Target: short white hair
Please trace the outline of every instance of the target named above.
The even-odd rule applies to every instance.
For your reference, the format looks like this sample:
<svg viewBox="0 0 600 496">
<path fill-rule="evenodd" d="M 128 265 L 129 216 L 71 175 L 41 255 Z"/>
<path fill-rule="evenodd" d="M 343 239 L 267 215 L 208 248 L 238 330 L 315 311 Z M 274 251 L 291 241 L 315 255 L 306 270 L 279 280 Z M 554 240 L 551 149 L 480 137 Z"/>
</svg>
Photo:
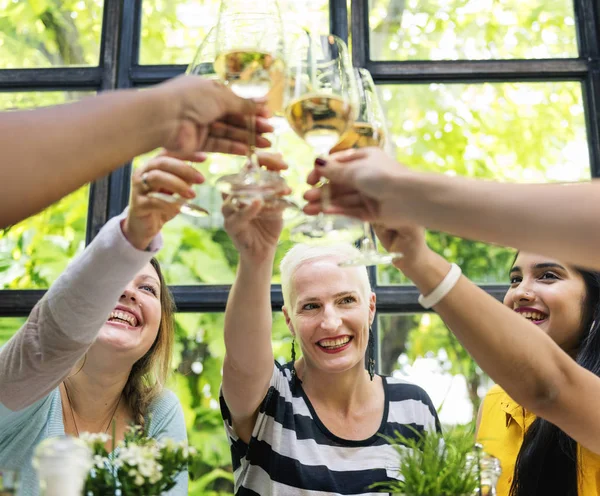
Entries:
<svg viewBox="0 0 600 496">
<path fill-rule="evenodd" d="M 290 312 L 292 284 L 293 277 L 297 269 L 306 262 L 321 259 L 334 259 L 339 262 L 356 258 L 361 256 L 361 252 L 355 247 L 349 244 L 340 244 L 314 246 L 305 244 L 296 244 L 286 253 L 280 263 L 281 282 L 284 305 Z M 356 266 L 345 270 L 357 270 L 361 283 L 361 290 L 367 301 L 371 290 L 371 286 L 366 266 Z"/>
</svg>

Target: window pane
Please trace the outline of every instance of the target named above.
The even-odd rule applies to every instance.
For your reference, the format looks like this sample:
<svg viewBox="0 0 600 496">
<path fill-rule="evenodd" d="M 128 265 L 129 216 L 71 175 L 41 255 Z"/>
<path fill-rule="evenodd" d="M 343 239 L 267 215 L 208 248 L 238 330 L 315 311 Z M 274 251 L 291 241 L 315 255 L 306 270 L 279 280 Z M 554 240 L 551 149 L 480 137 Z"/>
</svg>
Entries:
<svg viewBox="0 0 600 496">
<path fill-rule="evenodd" d="M 197 479 L 219 469 L 231 474 L 231 458 L 228 444 L 219 410 L 219 393 L 222 376 L 222 367 L 225 351 L 223 337 L 223 314 L 177 314 L 176 319 L 176 338 L 173 366 L 175 370 L 168 387 L 176 393 L 182 404 L 188 428 L 189 443 L 198 450 L 200 462 L 191 467 L 196 480 L 190 482 L 189 494 L 198 496 L 209 494 L 229 494 L 233 492 L 232 477 L 221 476 L 214 479 L 207 475 L 205 482 Z M 281 362 L 290 361 L 291 337 L 281 313 L 275 313 L 273 317 L 273 343 L 275 358 Z"/>
<path fill-rule="evenodd" d="M 480 400 L 489 386 L 489 379 L 479 368 L 437 315 L 430 313 L 421 314 L 388 314 L 379 316 L 380 354 L 380 369 L 383 374 L 403 378 L 420 386 L 429 394 L 436 408 L 443 424 L 464 424 L 472 421 L 478 410 Z"/>
<path fill-rule="evenodd" d="M 578 53 L 573 0 L 534 0 L 526 2 L 515 0 L 498 1 L 488 0 L 459 0 L 451 1 L 435 0 L 427 2 L 416 0 L 369 0 L 370 56 L 372 60 L 443 60 L 508 59 L 519 58 L 532 59 L 577 57 Z"/>
<path fill-rule="evenodd" d="M 28 1 L 0 0 L 0 68 L 36 68 L 54 66 L 71 66 L 98 65 L 102 17 L 103 0 L 63 0 L 59 2 L 46 0 Z"/>
<path fill-rule="evenodd" d="M 216 24 L 220 0 L 144 0 L 143 5 L 140 57 L 140 64 L 189 64 L 194 56 L 196 49 L 209 31 Z M 329 32 L 328 0 L 306 0 L 302 2 L 295 2 L 291 0 L 280 0 L 279 4 L 285 21 L 289 22 L 293 21 L 317 31 Z"/>
<path fill-rule="evenodd" d="M 579 181 L 591 178 L 581 87 L 578 82 L 555 83 L 440 84 L 418 85 L 386 85 L 380 87 L 383 104 L 386 108 L 391 134 L 399 161 L 412 167 L 433 172 L 515 182 Z M 507 282 L 507 272 L 512 259 L 511 251 L 475 242 L 464 241 L 445 235 L 430 234 L 431 246 L 440 253 L 461 265 L 466 275 L 478 282 Z M 402 283 L 399 272 L 394 269 L 379 267 L 379 280 L 381 284 Z"/>
<path fill-rule="evenodd" d="M 71 258 L 84 248 L 88 203 L 88 186 L 86 185 L 38 214 L 15 225 L 0 231 L 0 288 L 21 289 L 47 288 L 62 272 Z M 86 93 L 62 92 L 30 92 L 26 93 L 0 93 L 0 110 L 31 108 L 62 103 L 83 97 Z"/>
</svg>

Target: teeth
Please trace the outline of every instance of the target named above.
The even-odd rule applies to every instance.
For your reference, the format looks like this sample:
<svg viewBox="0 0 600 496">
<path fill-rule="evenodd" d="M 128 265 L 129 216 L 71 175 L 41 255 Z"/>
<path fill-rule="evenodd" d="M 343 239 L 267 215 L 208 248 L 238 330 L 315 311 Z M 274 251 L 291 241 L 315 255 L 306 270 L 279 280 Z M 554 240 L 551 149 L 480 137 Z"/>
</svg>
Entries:
<svg viewBox="0 0 600 496">
<path fill-rule="evenodd" d="M 136 327 L 138 323 L 136 317 L 132 314 L 127 312 L 119 311 L 112 311 L 109 317 L 109 320 L 117 319 L 126 322 L 133 327 Z"/>
<path fill-rule="evenodd" d="M 538 321 L 543 320 L 547 317 L 543 314 L 538 312 L 520 312 L 521 315 L 525 318 L 529 320 Z"/>
<path fill-rule="evenodd" d="M 322 340 L 318 343 L 324 347 L 338 347 L 344 345 L 350 341 L 350 336 L 346 336 L 342 338 L 332 339 L 328 339 Z"/>
</svg>

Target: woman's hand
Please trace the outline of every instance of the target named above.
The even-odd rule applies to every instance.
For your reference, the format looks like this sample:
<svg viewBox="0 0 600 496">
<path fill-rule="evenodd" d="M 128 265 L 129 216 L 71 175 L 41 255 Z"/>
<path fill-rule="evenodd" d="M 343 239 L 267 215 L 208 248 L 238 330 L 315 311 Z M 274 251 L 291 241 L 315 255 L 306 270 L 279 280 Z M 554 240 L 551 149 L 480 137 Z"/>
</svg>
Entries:
<svg viewBox="0 0 600 496">
<path fill-rule="evenodd" d="M 402 227 L 407 221 L 402 215 L 402 201 L 394 187 L 403 176 L 410 174 L 409 170 L 395 161 L 380 148 L 353 149 L 333 154 L 327 158 L 323 166 L 318 160 L 315 168 L 307 178 L 308 184 L 315 185 L 322 176 L 330 179 L 329 192 L 330 196 L 327 208 L 323 210 L 321 204 L 321 188 L 313 188 L 305 193 L 304 197 L 309 203 L 303 208 L 306 214 L 315 215 L 322 211 L 326 213 L 346 215 L 374 223 L 380 223 L 390 226 Z"/>
<path fill-rule="evenodd" d="M 248 140 L 249 136 L 246 118 L 252 115 L 256 116 L 256 132 L 255 143 L 258 148 L 267 148 L 271 143 L 260 134 L 273 131 L 273 127 L 267 122 L 268 112 L 264 104 L 239 97 L 221 82 L 196 76 L 182 76 L 168 81 L 149 90 L 153 92 L 167 109 L 172 118 L 167 120 L 167 134 L 164 138 L 163 145 L 175 157 L 191 160 L 202 151 L 244 155 L 248 150 Z"/>
<path fill-rule="evenodd" d="M 422 227 L 408 224 L 403 227 L 390 229 L 380 224 L 373 225 L 376 234 L 382 245 L 389 252 L 402 253 L 403 257 L 395 259 L 393 263 L 398 269 L 403 270 L 409 267 L 415 268 L 426 260 L 427 256 L 433 253 L 427 245 L 425 239 L 425 231 Z"/>
<path fill-rule="evenodd" d="M 147 162 L 145 166 L 135 170 L 132 176 L 131 195 L 128 214 L 122 225 L 123 233 L 132 245 L 141 250 L 146 249 L 153 239 L 160 231 L 164 224 L 177 215 L 180 210 L 180 206 L 147 196 L 150 191 L 161 191 L 166 193 L 177 194 L 184 198 L 191 199 L 196 197 L 191 185 L 203 183 L 204 178 L 193 166 L 163 153 Z"/>
<path fill-rule="evenodd" d="M 267 207 L 262 200 L 257 199 L 248 204 L 236 201 L 234 197 L 228 196 L 225 200 L 222 209 L 224 220 L 224 228 L 231 238 L 241 257 L 255 263 L 261 262 L 270 259 L 274 254 L 283 226 L 283 207 Z M 259 163 L 271 170 L 277 171 L 286 169 L 287 165 L 283 161 L 281 155 L 263 152 L 258 154 Z M 288 194 L 290 190 L 281 192 L 281 195 Z"/>
</svg>

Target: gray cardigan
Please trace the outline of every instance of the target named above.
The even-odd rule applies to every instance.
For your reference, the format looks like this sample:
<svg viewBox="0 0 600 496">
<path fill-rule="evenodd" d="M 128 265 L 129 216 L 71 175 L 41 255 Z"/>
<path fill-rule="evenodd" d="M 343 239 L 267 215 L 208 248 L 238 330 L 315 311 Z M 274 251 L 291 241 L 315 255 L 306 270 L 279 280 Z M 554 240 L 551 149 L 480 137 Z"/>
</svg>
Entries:
<svg viewBox="0 0 600 496">
<path fill-rule="evenodd" d="M 124 213 L 108 222 L 93 241 L 67 268 L 33 309 L 26 323 L 0 350 L 0 468 L 19 468 L 21 472 L 21 496 L 38 496 L 38 481 L 31 464 L 33 450 L 40 441 L 48 437 L 64 434 L 64 429 L 61 399 L 58 387 L 76 363 L 86 352 L 118 300 L 123 289 L 162 246 L 162 237 L 156 236 L 147 251 L 136 250 L 125 238 L 120 227 Z M 182 441 L 188 439 L 181 404 L 172 392 L 164 391 L 150 406 L 149 411 L 152 415 L 150 435 Z M 179 476 L 178 484 L 169 494 L 173 496 L 187 495 L 187 472 Z"/>
</svg>

